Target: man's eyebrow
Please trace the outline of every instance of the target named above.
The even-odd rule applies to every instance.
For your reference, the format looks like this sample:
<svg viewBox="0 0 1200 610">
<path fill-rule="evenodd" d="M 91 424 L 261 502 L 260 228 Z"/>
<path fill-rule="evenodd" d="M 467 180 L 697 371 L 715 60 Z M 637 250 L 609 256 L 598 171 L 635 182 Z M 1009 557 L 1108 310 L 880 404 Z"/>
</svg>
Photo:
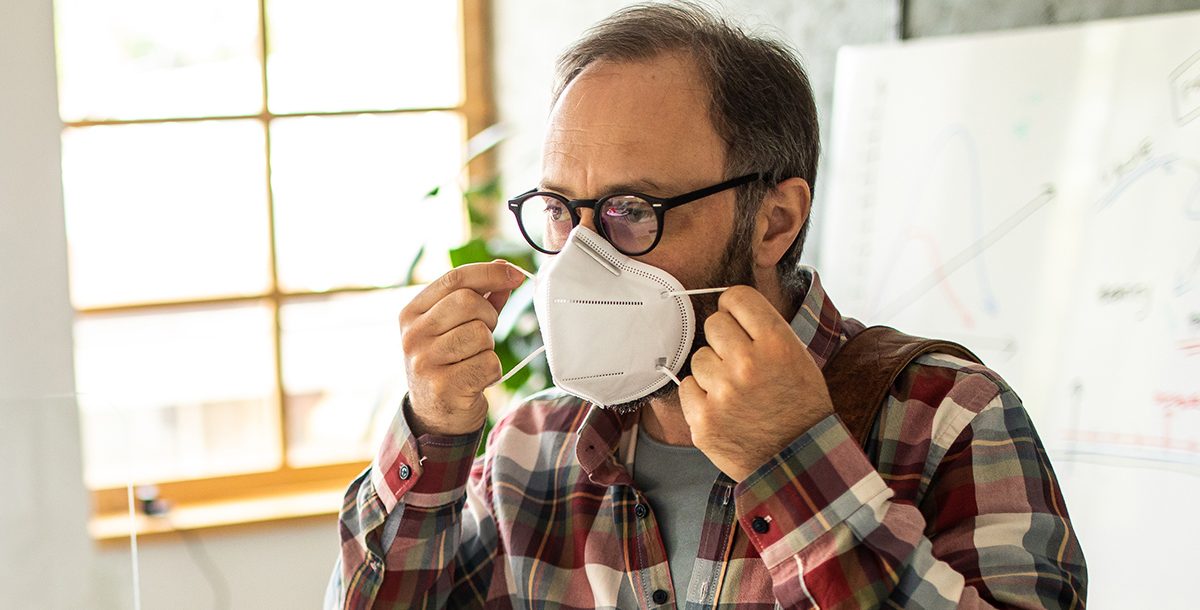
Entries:
<svg viewBox="0 0 1200 610">
<path fill-rule="evenodd" d="M 624 182 L 607 185 L 598 192 L 596 198 L 618 193 L 639 192 L 648 192 L 645 194 L 661 194 L 666 190 L 658 183 L 648 178 L 641 178 L 630 182 Z M 555 183 L 542 181 L 536 190 L 558 193 L 573 199 L 578 196 L 568 188 Z"/>
</svg>

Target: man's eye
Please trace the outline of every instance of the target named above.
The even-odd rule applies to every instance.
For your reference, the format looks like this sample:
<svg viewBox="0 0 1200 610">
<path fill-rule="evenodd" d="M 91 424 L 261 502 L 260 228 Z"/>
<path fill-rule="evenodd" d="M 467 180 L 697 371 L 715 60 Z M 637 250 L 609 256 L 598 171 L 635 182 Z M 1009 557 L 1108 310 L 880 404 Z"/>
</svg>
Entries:
<svg viewBox="0 0 1200 610">
<path fill-rule="evenodd" d="M 564 211 L 562 206 L 553 202 L 552 204 L 547 204 L 544 211 L 549 218 L 554 221 L 559 221 L 562 217 Z"/>
<path fill-rule="evenodd" d="M 642 222 L 654 214 L 647 206 L 636 203 L 622 202 L 618 202 L 611 205 L 605 210 L 605 214 L 610 217 L 616 218 L 620 218 L 628 222 Z"/>
<path fill-rule="evenodd" d="M 647 207 L 639 202 L 619 201 L 610 204 L 605 210 L 605 214 L 611 217 L 621 217 L 633 221 L 639 221 L 645 219 L 647 215 L 652 213 Z"/>
</svg>

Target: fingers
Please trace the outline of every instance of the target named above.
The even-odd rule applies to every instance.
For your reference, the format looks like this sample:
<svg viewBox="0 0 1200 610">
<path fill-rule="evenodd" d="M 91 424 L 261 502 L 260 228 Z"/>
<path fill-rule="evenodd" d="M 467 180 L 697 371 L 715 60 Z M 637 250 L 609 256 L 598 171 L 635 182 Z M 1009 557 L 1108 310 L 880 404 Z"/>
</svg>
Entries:
<svg viewBox="0 0 1200 610">
<path fill-rule="evenodd" d="M 510 290 L 491 292 L 485 297 L 487 301 L 497 313 L 502 310 L 512 293 L 512 291 Z M 495 326 L 494 322 L 491 326 L 494 330 Z"/>
<path fill-rule="evenodd" d="M 467 322 L 433 339 L 428 355 L 431 364 L 438 365 L 455 364 L 468 359 L 482 352 L 491 352 L 494 348 L 494 339 L 491 333 L 491 329 L 480 320 L 475 319 Z"/>
<path fill-rule="evenodd" d="M 417 315 L 427 312 L 448 295 L 460 289 L 469 289 L 480 295 L 491 293 L 492 298 L 504 292 L 513 290 L 523 282 L 524 276 L 506 262 L 494 261 L 489 263 L 479 263 L 464 265 L 453 269 L 433 282 L 418 294 L 410 303 L 408 309 Z"/>
<path fill-rule="evenodd" d="M 709 346 L 713 348 L 722 359 L 729 358 L 742 349 L 748 348 L 752 341 L 750 337 L 729 311 L 719 310 L 707 318 L 704 322 L 704 328 L 705 338 Z"/>
<path fill-rule="evenodd" d="M 705 393 L 693 376 L 688 376 L 683 379 L 680 384 L 678 389 L 681 407 L 686 421 L 690 421 L 690 419 L 706 397 Z"/>
<path fill-rule="evenodd" d="M 486 417 L 487 401 L 482 394 L 483 390 L 501 377 L 501 363 L 496 353 L 492 332 L 497 323 L 499 310 L 504 306 L 513 290 L 523 282 L 524 276 L 505 261 L 464 265 L 452 270 L 422 290 L 401 312 L 400 320 L 402 348 L 404 352 L 414 430 L 439 434 L 460 434 L 478 429 Z"/>
<path fill-rule="evenodd" d="M 746 286 L 734 286 L 723 292 L 718 301 L 718 310 L 727 312 L 732 316 L 752 340 L 764 339 L 782 331 L 778 326 L 788 324 L 766 297 L 753 288 Z"/>
<path fill-rule="evenodd" d="M 497 312 L 501 311 L 511 295 L 513 290 L 502 290 L 486 293 L 482 296 L 490 303 Z M 509 273 L 515 272 L 525 276 L 527 278 L 532 278 L 529 274 L 513 264 L 507 271 Z M 506 263 L 505 259 L 496 259 L 492 263 Z M 492 327 L 494 331 L 494 325 Z"/>
<path fill-rule="evenodd" d="M 706 386 L 702 380 L 710 379 L 714 379 L 719 372 L 723 364 L 722 360 L 712 348 L 707 346 L 699 349 L 692 355 L 691 362 L 691 370 L 693 374 L 689 378 L 703 390 L 707 391 L 713 389 Z"/>
<path fill-rule="evenodd" d="M 453 365 L 454 375 L 460 385 L 474 394 L 480 393 L 492 384 L 500 379 L 502 375 L 502 365 L 496 353 L 491 350 L 486 350 Z"/>
<path fill-rule="evenodd" d="M 706 426 L 707 394 L 692 375 L 682 380 L 678 390 L 681 409 L 685 420 L 688 424 L 693 443 L 696 444 L 697 439 L 704 438 L 703 433 Z"/>
<path fill-rule="evenodd" d="M 498 312 L 488 299 L 472 290 L 463 288 L 449 294 L 416 320 L 412 324 L 413 332 L 419 332 L 432 336 L 441 335 L 471 320 L 481 320 L 490 330 L 494 330 L 498 319 Z"/>
</svg>

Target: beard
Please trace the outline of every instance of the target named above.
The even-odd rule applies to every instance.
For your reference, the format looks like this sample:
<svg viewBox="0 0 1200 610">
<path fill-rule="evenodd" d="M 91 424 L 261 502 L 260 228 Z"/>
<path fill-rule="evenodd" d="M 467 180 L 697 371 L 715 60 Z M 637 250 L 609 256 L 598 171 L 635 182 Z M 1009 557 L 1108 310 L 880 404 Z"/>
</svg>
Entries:
<svg viewBox="0 0 1200 610">
<path fill-rule="evenodd" d="M 697 286 L 684 286 L 685 289 L 692 289 L 741 285 L 756 287 L 753 274 L 751 246 L 752 222 L 740 223 L 728 240 L 720 261 L 715 270 Z M 704 321 L 718 310 L 719 293 L 691 295 L 697 325 L 691 348 L 677 377 L 681 380 L 691 375 L 691 358 L 700 349 L 708 345 L 704 331 Z M 669 382 L 645 397 L 631 401 L 600 407 L 624 415 L 634 413 L 656 400 L 677 400 L 678 388 L 674 383 Z"/>
</svg>

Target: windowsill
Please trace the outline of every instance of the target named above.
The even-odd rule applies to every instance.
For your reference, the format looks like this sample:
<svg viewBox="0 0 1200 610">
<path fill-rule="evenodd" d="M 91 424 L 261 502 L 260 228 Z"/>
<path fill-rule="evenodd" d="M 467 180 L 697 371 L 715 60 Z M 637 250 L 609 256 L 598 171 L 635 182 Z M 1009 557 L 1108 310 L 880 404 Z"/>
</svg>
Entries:
<svg viewBox="0 0 1200 610">
<path fill-rule="evenodd" d="M 299 519 L 337 514 L 342 504 L 345 486 L 332 489 L 188 504 L 173 506 L 163 515 L 150 516 L 139 513 L 134 515 L 132 527 L 129 512 L 116 512 L 94 515 L 89 522 L 89 531 L 95 541 L 108 542 L 128 539 L 134 526 L 139 537 L 159 535 L 179 531 L 187 531 Z"/>
<path fill-rule="evenodd" d="M 346 488 L 369 464 L 364 461 L 234 475 L 211 478 L 160 483 L 156 485 L 159 498 L 166 504 L 167 510 L 163 515 L 148 516 L 139 511 L 130 519 L 128 493 L 125 487 L 101 489 L 92 492 L 93 513 L 89 521 L 89 533 L 97 542 L 126 540 L 134 530 L 140 536 L 153 536 L 168 533 L 330 516 L 340 512 Z"/>
</svg>

